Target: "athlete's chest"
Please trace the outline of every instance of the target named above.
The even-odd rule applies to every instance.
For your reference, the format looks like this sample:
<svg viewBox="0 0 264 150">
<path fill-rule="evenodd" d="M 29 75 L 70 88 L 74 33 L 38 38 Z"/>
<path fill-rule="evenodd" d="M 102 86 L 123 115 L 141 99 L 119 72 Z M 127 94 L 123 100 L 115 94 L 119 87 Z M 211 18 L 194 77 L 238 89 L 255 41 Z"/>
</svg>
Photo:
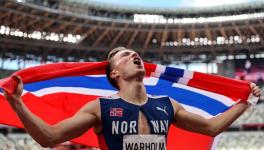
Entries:
<svg viewBox="0 0 264 150">
<path fill-rule="evenodd" d="M 159 103 L 150 101 L 145 105 L 139 106 L 127 103 L 121 100 L 120 102 L 105 104 L 104 109 L 102 112 L 102 119 L 103 127 L 106 128 L 107 132 L 111 132 L 108 134 L 116 135 L 139 134 L 162 134 L 166 135 L 168 131 L 171 118 L 171 108 L 165 103 Z"/>
</svg>

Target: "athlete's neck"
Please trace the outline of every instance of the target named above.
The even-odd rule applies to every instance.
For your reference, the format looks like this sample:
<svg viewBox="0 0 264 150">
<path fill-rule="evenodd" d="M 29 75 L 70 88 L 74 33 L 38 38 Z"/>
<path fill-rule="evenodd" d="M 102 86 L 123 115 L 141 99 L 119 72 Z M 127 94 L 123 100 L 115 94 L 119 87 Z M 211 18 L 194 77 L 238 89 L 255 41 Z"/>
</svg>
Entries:
<svg viewBox="0 0 264 150">
<path fill-rule="evenodd" d="M 132 103 L 139 105 L 145 104 L 147 101 L 147 96 L 146 89 L 143 82 L 135 81 L 134 82 L 124 83 L 120 85 L 120 91 L 118 93 L 119 96 L 123 99 Z"/>
</svg>

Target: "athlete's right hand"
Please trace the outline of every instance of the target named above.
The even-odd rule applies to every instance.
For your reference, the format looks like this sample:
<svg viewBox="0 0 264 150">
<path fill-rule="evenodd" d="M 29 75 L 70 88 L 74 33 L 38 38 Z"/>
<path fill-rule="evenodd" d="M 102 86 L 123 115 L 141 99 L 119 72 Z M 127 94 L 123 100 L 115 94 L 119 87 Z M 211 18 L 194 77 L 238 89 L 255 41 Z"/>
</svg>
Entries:
<svg viewBox="0 0 264 150">
<path fill-rule="evenodd" d="M 13 94 L 9 94 L 5 91 L 4 90 L 4 94 L 5 98 L 9 101 L 8 102 L 12 104 L 17 101 L 21 101 L 20 100 L 23 90 L 23 83 L 20 77 L 15 75 L 12 76 L 12 77 L 17 83 L 17 87 L 16 87 L 14 92 Z"/>
</svg>

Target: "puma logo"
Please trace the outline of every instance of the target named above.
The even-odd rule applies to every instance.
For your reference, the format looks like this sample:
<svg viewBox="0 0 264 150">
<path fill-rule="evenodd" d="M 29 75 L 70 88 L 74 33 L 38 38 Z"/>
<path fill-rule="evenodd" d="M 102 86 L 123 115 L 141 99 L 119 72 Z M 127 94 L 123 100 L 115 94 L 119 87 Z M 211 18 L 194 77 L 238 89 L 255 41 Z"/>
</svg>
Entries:
<svg viewBox="0 0 264 150">
<path fill-rule="evenodd" d="M 168 115 L 167 110 L 166 112 L 166 107 L 165 105 L 163 109 L 160 107 L 156 107 L 156 109 L 163 112 L 167 115 Z"/>
</svg>

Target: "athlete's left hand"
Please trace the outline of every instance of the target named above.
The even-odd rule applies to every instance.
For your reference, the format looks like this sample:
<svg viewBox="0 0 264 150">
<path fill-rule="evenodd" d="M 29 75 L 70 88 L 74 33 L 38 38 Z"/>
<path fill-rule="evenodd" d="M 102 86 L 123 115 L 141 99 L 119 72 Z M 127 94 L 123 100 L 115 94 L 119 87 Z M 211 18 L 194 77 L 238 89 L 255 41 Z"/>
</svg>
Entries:
<svg viewBox="0 0 264 150">
<path fill-rule="evenodd" d="M 251 92 L 254 96 L 259 97 L 261 96 L 261 91 L 259 87 L 254 83 L 252 83 L 250 84 L 251 88 Z"/>
</svg>

